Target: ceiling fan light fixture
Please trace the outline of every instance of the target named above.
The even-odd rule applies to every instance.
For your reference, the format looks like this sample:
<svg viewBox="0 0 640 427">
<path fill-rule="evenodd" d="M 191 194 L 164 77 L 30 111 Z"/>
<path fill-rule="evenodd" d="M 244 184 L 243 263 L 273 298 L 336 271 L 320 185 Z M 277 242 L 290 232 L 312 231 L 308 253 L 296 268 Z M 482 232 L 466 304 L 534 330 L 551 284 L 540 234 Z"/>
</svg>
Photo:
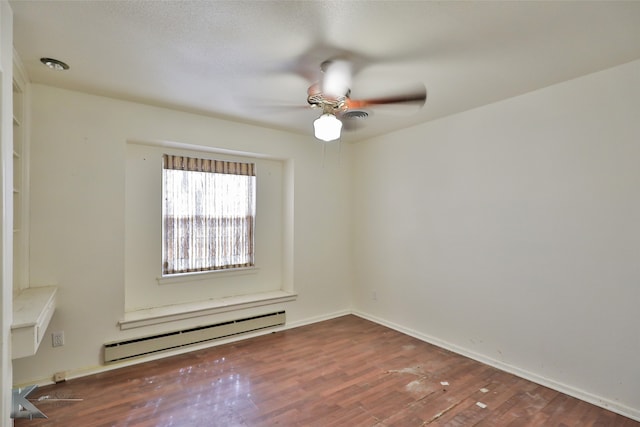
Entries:
<svg viewBox="0 0 640 427">
<path fill-rule="evenodd" d="M 342 127 L 342 123 L 334 114 L 328 113 L 323 113 L 319 118 L 314 121 L 314 129 L 316 138 L 326 142 L 332 141 L 340 138 L 341 131 Z"/>
</svg>

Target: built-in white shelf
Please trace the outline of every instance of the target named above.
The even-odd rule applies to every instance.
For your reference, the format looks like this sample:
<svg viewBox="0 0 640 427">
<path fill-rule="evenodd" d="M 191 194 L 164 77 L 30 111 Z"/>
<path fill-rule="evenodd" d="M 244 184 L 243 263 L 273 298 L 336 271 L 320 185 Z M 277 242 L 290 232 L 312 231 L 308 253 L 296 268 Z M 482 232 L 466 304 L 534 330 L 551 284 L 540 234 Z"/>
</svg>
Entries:
<svg viewBox="0 0 640 427">
<path fill-rule="evenodd" d="M 11 327 L 12 335 L 12 359 L 16 359 L 35 355 L 44 335 L 55 310 L 55 306 L 57 287 L 34 287 L 25 289 L 15 296 L 13 300 L 13 322 Z"/>
<path fill-rule="evenodd" d="M 18 56 L 14 53 L 13 80 L 13 89 L 12 93 L 13 103 L 13 217 L 13 294 L 18 294 L 29 287 L 29 171 L 29 114 L 29 84 Z"/>
</svg>

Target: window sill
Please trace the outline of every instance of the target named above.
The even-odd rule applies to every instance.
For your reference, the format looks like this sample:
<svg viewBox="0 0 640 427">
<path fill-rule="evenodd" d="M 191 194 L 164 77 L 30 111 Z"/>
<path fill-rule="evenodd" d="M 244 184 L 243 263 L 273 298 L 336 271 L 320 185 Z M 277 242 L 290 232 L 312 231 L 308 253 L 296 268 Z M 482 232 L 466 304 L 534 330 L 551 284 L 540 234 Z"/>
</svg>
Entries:
<svg viewBox="0 0 640 427">
<path fill-rule="evenodd" d="M 246 268 L 226 269 L 211 271 L 177 274 L 159 277 L 156 279 L 159 285 L 168 284 L 183 283 L 187 282 L 198 281 L 234 276 L 253 274 L 258 273 L 259 267 L 248 267 Z"/>
<path fill-rule="evenodd" d="M 125 313 L 124 319 L 118 322 L 120 330 L 125 330 L 164 323 L 182 320 L 236 310 L 292 301 L 297 300 L 297 294 L 283 291 L 274 291 L 247 295 L 237 296 L 205 301 L 139 310 Z"/>
</svg>

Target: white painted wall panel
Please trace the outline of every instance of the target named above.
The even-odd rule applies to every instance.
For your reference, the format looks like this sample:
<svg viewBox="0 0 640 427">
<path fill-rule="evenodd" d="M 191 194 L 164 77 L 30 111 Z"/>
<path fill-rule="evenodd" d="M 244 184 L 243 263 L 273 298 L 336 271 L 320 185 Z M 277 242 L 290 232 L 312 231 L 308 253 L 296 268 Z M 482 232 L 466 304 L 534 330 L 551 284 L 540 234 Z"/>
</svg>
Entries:
<svg viewBox="0 0 640 427">
<path fill-rule="evenodd" d="M 15 361 L 15 384 L 46 381 L 57 371 L 69 371 L 71 376 L 100 369 L 103 342 L 230 320 L 276 310 L 286 310 L 289 324 L 298 324 L 345 312 L 350 308 L 351 256 L 349 249 L 350 202 L 349 169 L 342 164 L 349 162 L 350 146 L 330 146 L 323 161 L 322 147 L 311 135 L 298 135 L 154 107 L 33 84 L 31 183 L 31 280 L 33 285 L 58 285 L 57 308 L 49 330 L 65 331 L 65 345 L 61 347 L 41 346 L 36 356 Z M 286 166 L 271 172 L 285 175 L 288 180 L 279 191 L 293 200 L 292 206 L 279 206 L 276 210 L 287 228 L 279 242 L 270 250 L 287 251 L 276 273 L 267 273 L 284 284 L 284 290 L 297 292 L 297 301 L 192 319 L 123 331 L 116 326 L 125 313 L 126 257 L 136 256 L 126 253 L 126 175 L 127 141 L 169 141 L 261 154 L 268 157 L 286 160 Z M 199 292 L 189 292 L 188 300 L 215 298 L 215 292 L 201 288 Z M 141 293 L 134 289 L 132 308 L 140 305 Z M 168 301 L 164 296 L 155 303 L 163 304 Z"/>
<path fill-rule="evenodd" d="M 356 281 L 353 298 L 356 310 L 480 358 L 508 366 L 577 390 L 579 394 L 640 416 L 640 366 L 635 355 L 640 354 L 638 334 L 640 290 L 640 190 L 640 62 L 635 62 L 358 144 L 355 148 L 355 225 Z M 437 88 L 433 88 L 431 102 L 438 103 Z"/>
<path fill-rule="evenodd" d="M 13 107 L 12 103 L 13 67 L 13 13 L 7 1 L 0 1 L 0 197 L 2 201 L 0 236 L 0 386 L 2 390 L 0 394 L 0 425 L 7 425 L 11 423 L 10 418 L 12 398 L 11 394 L 12 378 L 11 350 L 10 346 L 11 338 L 13 282 L 13 187 Z"/>
</svg>

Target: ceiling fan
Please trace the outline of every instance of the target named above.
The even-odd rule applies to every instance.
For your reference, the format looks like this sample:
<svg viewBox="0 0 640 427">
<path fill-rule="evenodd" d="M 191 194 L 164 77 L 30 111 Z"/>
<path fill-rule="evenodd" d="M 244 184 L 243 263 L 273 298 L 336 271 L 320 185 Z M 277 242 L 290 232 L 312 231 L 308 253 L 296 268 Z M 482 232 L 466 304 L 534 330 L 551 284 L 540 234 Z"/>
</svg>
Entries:
<svg viewBox="0 0 640 427">
<path fill-rule="evenodd" d="M 316 138 L 326 142 L 332 141 L 340 138 L 341 133 L 344 122 L 350 119 L 366 117 L 368 114 L 361 109 L 390 104 L 415 104 L 422 108 L 426 100 L 427 92 L 423 84 L 419 90 L 408 93 L 385 97 L 359 100 L 351 98 L 352 70 L 352 63 L 345 59 L 337 58 L 324 61 L 321 65 L 321 79 L 309 87 L 307 101 L 311 107 L 321 109 L 322 113 L 319 118 L 314 121 L 314 129 Z"/>
</svg>

